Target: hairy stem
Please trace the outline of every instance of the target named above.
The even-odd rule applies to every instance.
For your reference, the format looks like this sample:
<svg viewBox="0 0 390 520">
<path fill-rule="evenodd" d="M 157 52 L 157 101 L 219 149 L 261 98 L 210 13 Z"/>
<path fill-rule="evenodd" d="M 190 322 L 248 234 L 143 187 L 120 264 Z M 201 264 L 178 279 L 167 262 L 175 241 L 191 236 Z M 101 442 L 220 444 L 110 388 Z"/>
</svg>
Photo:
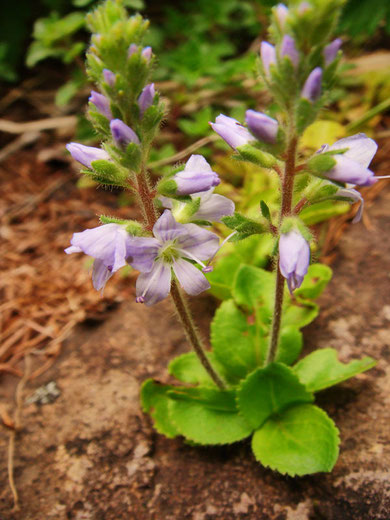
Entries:
<svg viewBox="0 0 390 520">
<path fill-rule="evenodd" d="M 212 367 L 206 355 L 200 338 L 198 333 L 190 310 L 184 299 L 178 286 L 176 280 L 173 280 L 171 287 L 171 296 L 175 306 L 179 319 L 183 326 L 187 337 L 202 365 L 216 385 L 221 389 L 226 389 L 225 385 L 219 376 Z M 157 213 L 153 201 L 153 195 L 150 187 L 145 168 L 142 168 L 137 177 L 138 194 L 140 199 L 142 208 L 147 225 L 147 229 L 152 231 L 154 225 L 157 220 Z"/>
<path fill-rule="evenodd" d="M 225 389 L 225 385 L 220 378 L 211 365 L 206 355 L 196 328 L 190 311 L 175 280 L 173 280 L 171 288 L 171 295 L 177 311 L 180 320 L 185 330 L 187 337 L 191 344 L 202 365 L 216 385 L 222 390 Z"/>
<path fill-rule="evenodd" d="M 279 230 L 284 216 L 288 216 L 291 212 L 292 200 L 294 183 L 295 165 L 297 142 L 297 137 L 294 135 L 290 140 L 288 146 L 282 188 L 282 199 L 279 223 Z M 271 363 L 276 357 L 280 331 L 280 326 L 281 322 L 285 280 L 279 269 L 279 253 L 278 255 L 276 269 L 276 277 L 275 300 L 271 336 L 269 348 L 267 353 L 266 364 Z"/>
</svg>

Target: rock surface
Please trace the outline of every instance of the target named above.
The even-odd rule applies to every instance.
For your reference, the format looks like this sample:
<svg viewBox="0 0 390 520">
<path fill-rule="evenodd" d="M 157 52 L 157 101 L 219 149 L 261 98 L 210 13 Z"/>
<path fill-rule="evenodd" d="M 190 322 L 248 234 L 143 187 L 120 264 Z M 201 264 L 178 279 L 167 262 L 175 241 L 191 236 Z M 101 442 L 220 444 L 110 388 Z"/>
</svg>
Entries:
<svg viewBox="0 0 390 520">
<path fill-rule="evenodd" d="M 23 432 L 18 436 L 15 463 L 15 481 L 20 494 L 21 512 L 10 513 L 12 502 L 7 482 L 5 457 L 1 465 L 0 481 L 2 490 L 0 505 L 0 520 L 150 520 L 223 520 L 246 519 L 281 520 L 327 520 L 388 519 L 390 515 L 390 381 L 389 377 L 390 341 L 390 242 L 386 236 L 390 227 L 390 191 L 386 190 L 369 211 L 370 229 L 359 224 L 350 228 L 341 241 L 333 280 L 320 302 L 324 312 L 305 332 L 307 350 L 329 346 L 336 348 L 344 361 L 369 354 L 380 361 L 375 369 L 339 386 L 319 394 L 317 402 L 327 410 L 341 430 L 341 455 L 333 473 L 293 479 L 279 475 L 255 463 L 247 441 L 229 447 L 197 448 L 186 446 L 180 439 L 170 440 L 156 434 L 139 407 L 139 385 L 146 377 L 166 375 L 167 361 L 187 348 L 180 328 L 168 300 L 156 306 L 152 314 L 149 308 L 129 302 L 116 309 L 104 323 L 94 328 L 81 327 L 69 340 L 62 356 L 53 368 L 27 388 L 26 397 L 33 395 L 37 388 L 54 380 L 61 394 L 48 404 L 30 403 L 23 410 Z M 205 332 L 214 309 L 214 302 L 206 296 L 196 308 L 202 308 L 201 326 Z M 0 451 L 5 455 L 8 437 L 4 428 L 0 434 Z"/>
</svg>

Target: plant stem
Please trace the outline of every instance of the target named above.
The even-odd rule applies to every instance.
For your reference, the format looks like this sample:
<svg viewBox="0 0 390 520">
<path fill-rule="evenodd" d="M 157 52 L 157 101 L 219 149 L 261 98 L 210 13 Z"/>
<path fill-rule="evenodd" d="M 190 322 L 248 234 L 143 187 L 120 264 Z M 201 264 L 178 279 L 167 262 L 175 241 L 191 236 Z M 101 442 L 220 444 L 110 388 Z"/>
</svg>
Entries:
<svg viewBox="0 0 390 520">
<path fill-rule="evenodd" d="M 178 286 L 176 280 L 173 280 L 171 287 L 171 296 L 175 306 L 179 319 L 183 326 L 187 337 L 190 343 L 204 368 L 216 385 L 222 390 L 226 388 L 223 382 L 211 365 L 206 355 L 200 338 L 198 333 L 190 310 L 184 299 Z M 138 193 L 148 230 L 152 231 L 153 227 L 157 220 L 157 213 L 153 201 L 153 196 L 147 176 L 146 170 L 143 166 L 140 172 L 137 176 Z"/>
<path fill-rule="evenodd" d="M 282 189 L 282 200 L 279 221 L 279 232 L 283 218 L 291 213 L 292 200 L 294 183 L 295 165 L 297 142 L 297 138 L 294 134 L 290 140 L 288 146 L 283 180 Z M 276 276 L 275 299 L 273 318 L 271 337 L 266 360 L 266 365 L 272 362 L 276 357 L 279 338 L 284 292 L 284 287 L 285 279 L 281 273 L 279 267 L 279 255 L 278 253 L 276 269 Z"/>
<path fill-rule="evenodd" d="M 196 328 L 190 311 L 185 301 L 177 284 L 176 280 L 173 280 L 171 288 L 171 295 L 177 311 L 180 320 L 185 330 L 187 337 L 191 344 L 202 365 L 216 385 L 222 390 L 225 390 L 225 385 L 220 378 L 211 365 L 206 355 Z"/>
</svg>

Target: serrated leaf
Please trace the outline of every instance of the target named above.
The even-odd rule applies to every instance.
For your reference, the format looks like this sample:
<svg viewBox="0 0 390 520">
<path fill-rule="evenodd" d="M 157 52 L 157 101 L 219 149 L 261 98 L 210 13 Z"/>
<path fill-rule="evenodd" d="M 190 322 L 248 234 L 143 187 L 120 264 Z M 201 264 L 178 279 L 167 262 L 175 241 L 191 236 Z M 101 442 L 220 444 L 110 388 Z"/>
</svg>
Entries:
<svg viewBox="0 0 390 520">
<path fill-rule="evenodd" d="M 203 445 L 224 444 L 232 443 L 243 439 L 249 436 L 253 430 L 241 415 L 239 415 L 235 402 L 235 396 L 233 392 L 223 392 L 215 390 L 213 395 L 209 395 L 210 398 L 208 403 L 200 398 L 191 400 L 187 394 L 186 398 L 182 399 L 176 395 L 177 399 L 169 401 L 169 416 L 176 428 L 186 439 Z M 204 389 L 200 389 L 202 394 L 205 396 Z"/>
<path fill-rule="evenodd" d="M 169 402 L 168 391 L 175 387 L 168 385 L 163 385 L 152 380 L 153 379 L 148 379 L 142 384 L 140 396 L 143 411 L 150 414 L 153 420 L 154 426 L 157 431 L 169 438 L 174 438 L 179 434 L 173 423 L 169 420 L 168 408 Z"/>
<path fill-rule="evenodd" d="M 332 270 L 329 266 L 322 264 L 313 264 L 309 266 L 308 271 L 300 288 L 294 291 L 295 296 L 314 300 L 320 296 L 328 284 L 332 277 Z"/>
<path fill-rule="evenodd" d="M 315 351 L 298 362 L 293 368 L 294 371 L 304 385 L 305 384 L 307 389 L 313 392 L 319 391 L 344 381 L 375 366 L 377 361 L 370 357 L 365 357 L 359 360 L 355 360 L 348 363 L 343 363 L 338 360 L 337 351 L 331 348 L 323 348 Z"/>
<path fill-rule="evenodd" d="M 215 387 L 215 384 L 202 365 L 195 352 L 188 352 L 177 357 L 171 361 L 168 367 L 168 372 L 182 382 L 192 384 L 196 384 Z M 224 376 L 222 364 L 220 365 L 213 352 L 207 352 L 207 356 L 214 369 L 220 374 Z"/>
<path fill-rule="evenodd" d="M 279 343 L 276 356 L 275 361 L 286 364 L 287 365 L 291 365 L 298 357 L 302 349 L 303 345 L 303 338 L 302 334 L 297 327 L 293 326 L 287 326 L 282 329 L 280 334 Z"/>
<path fill-rule="evenodd" d="M 254 434 L 252 440 L 252 448 L 257 460 L 265 466 L 291 476 L 301 476 L 321 472 L 330 472 L 337 461 L 339 450 L 339 437 L 337 428 L 329 416 L 321 409 L 311 404 L 301 404 L 289 408 L 277 415 L 268 419 Z"/>
<path fill-rule="evenodd" d="M 267 344 L 266 340 L 259 333 L 258 329 L 255 324 L 249 324 L 246 317 L 236 306 L 232 299 L 222 303 L 215 315 L 211 325 L 211 342 L 215 356 L 219 362 L 223 365 L 228 376 L 231 377 L 241 379 L 261 364 Z"/>
<path fill-rule="evenodd" d="M 241 384 L 237 392 L 237 401 L 240 412 L 253 428 L 259 428 L 270 416 L 278 413 L 288 406 L 297 403 L 304 403 L 313 402 L 314 398 L 313 394 L 308 391 L 291 369 L 284 365 L 279 363 L 271 363 L 267 367 L 258 369 L 247 377 Z"/>
<path fill-rule="evenodd" d="M 295 304 L 291 304 L 291 302 L 287 302 L 283 309 L 282 320 L 282 327 L 293 326 L 301 328 L 307 325 L 313 321 L 317 317 L 319 313 L 319 309 L 318 305 L 310 301 L 306 301 L 302 302 L 298 302 Z"/>
</svg>

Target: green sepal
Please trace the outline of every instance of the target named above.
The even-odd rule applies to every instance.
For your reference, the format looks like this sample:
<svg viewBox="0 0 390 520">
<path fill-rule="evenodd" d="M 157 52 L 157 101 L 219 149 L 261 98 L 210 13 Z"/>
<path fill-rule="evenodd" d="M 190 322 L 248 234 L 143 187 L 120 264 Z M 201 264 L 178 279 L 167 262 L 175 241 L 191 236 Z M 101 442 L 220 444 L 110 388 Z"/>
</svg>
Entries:
<svg viewBox="0 0 390 520">
<path fill-rule="evenodd" d="M 189 200 L 183 203 L 178 201 L 177 202 L 173 201 L 172 213 L 176 221 L 180 223 L 185 224 L 190 222 L 194 222 L 191 217 L 199 210 L 201 200 L 200 197 L 192 198 L 190 196 Z M 211 225 L 207 221 L 205 225 Z M 203 222 L 205 221 L 200 221 L 203 223 L 199 225 L 204 225 Z"/>
<path fill-rule="evenodd" d="M 119 168 L 112 162 L 102 159 L 91 161 L 91 165 L 96 175 L 99 177 L 100 181 L 106 184 L 111 184 L 115 183 L 118 185 L 122 185 L 126 182 L 127 176 L 127 172 L 125 172 Z"/>
<path fill-rule="evenodd" d="M 254 434 L 252 440 L 252 449 L 256 459 L 265 466 L 284 474 L 292 476 L 301 476 L 321 472 L 330 472 L 337 461 L 339 450 L 339 432 L 331 418 L 321 409 L 311 404 L 300 404 L 288 408 L 276 415 L 269 418 Z"/>
<path fill-rule="evenodd" d="M 164 116 L 164 111 L 162 105 L 150 105 L 145 111 L 142 118 L 142 127 L 145 132 L 149 132 L 155 130 L 160 124 Z"/>
<path fill-rule="evenodd" d="M 169 401 L 168 392 L 175 387 L 168 385 L 164 385 L 151 379 L 148 379 L 142 383 L 140 395 L 142 409 L 145 413 L 149 413 L 153 420 L 154 426 L 157 431 L 169 438 L 173 438 L 180 434 L 179 433 L 170 419 L 168 411 Z"/>
<path fill-rule="evenodd" d="M 134 172 L 138 172 L 140 168 L 141 160 L 142 156 L 141 154 L 141 150 L 140 146 L 135 143 L 129 143 L 126 148 L 121 154 L 121 158 L 120 161 L 123 166 L 130 169 Z"/>
<path fill-rule="evenodd" d="M 298 135 L 302 134 L 306 127 L 310 125 L 315 119 L 318 113 L 318 109 L 317 105 L 312 103 L 308 100 L 302 97 L 297 104 L 296 115 L 296 124 Z"/>
<path fill-rule="evenodd" d="M 275 165 L 277 161 L 275 157 L 271 154 L 263 151 L 249 144 L 245 144 L 237 147 L 236 149 L 241 159 L 250 162 L 259 166 L 267 168 L 271 168 Z"/>
<path fill-rule="evenodd" d="M 106 224 L 113 223 L 118 224 L 124 226 L 126 230 L 130 235 L 135 236 L 144 236 L 145 234 L 143 226 L 138 221 L 126 219 L 119 219 L 115 217 L 100 215 L 99 219 L 102 224 Z"/>
<path fill-rule="evenodd" d="M 340 383 L 374 367 L 377 362 L 372 358 L 367 356 L 359 360 L 354 360 L 347 363 L 343 363 L 338 360 L 337 351 L 331 348 L 325 348 L 317 350 L 305 357 L 296 364 L 293 369 L 296 374 L 309 391 L 316 392 Z"/>
<path fill-rule="evenodd" d="M 333 168 L 336 164 L 336 160 L 334 159 L 333 154 L 321 153 L 320 154 L 314 155 L 307 163 L 308 170 L 312 173 L 319 175 L 323 174 L 327 172 Z"/>
<path fill-rule="evenodd" d="M 162 178 L 158 183 L 156 187 L 158 193 L 161 195 L 168 197 L 172 197 L 176 196 L 177 190 L 177 185 L 176 181 L 171 178 Z"/>
<path fill-rule="evenodd" d="M 88 112 L 89 119 L 92 121 L 95 130 L 96 130 L 106 137 L 111 135 L 110 128 L 110 121 L 103 115 L 97 111 L 94 104 L 90 103 L 90 108 Z"/>
<path fill-rule="evenodd" d="M 234 443 L 247 437 L 254 431 L 244 418 L 238 413 L 234 391 L 224 391 L 208 388 L 199 387 L 195 388 L 188 388 L 172 389 L 169 393 L 170 397 L 169 408 L 169 418 L 173 423 L 178 431 L 188 440 L 203 445 L 220 445 Z"/>
<path fill-rule="evenodd" d="M 260 234 L 268 232 L 268 227 L 262 223 L 246 217 L 236 212 L 234 215 L 224 217 L 220 220 L 230 229 L 236 230 L 238 234 L 231 238 L 237 240 L 241 240 L 255 234 Z"/>
<path fill-rule="evenodd" d="M 253 372 L 242 382 L 237 391 L 237 402 L 240 412 L 247 421 L 253 428 L 257 429 L 271 416 L 279 413 L 285 408 L 298 403 L 310 403 L 314 401 L 314 397 L 312 393 L 307 391 L 306 387 L 302 384 L 292 369 L 282 364 L 273 362 L 264 368 L 259 368 Z"/>
</svg>

